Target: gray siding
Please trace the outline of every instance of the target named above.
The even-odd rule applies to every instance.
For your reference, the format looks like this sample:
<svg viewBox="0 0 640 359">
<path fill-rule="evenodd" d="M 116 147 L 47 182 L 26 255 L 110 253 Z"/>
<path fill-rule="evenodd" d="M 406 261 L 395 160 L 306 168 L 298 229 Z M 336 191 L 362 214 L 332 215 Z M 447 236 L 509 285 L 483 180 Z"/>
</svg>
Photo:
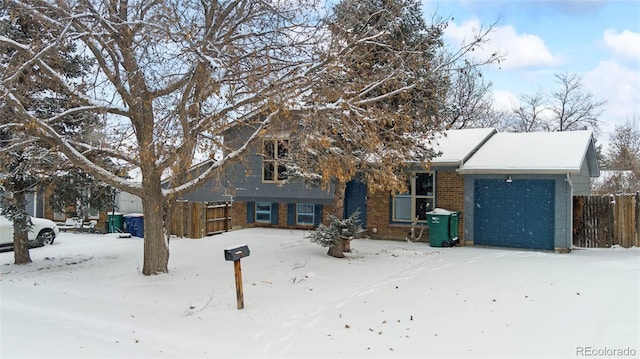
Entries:
<svg viewBox="0 0 640 359">
<path fill-rule="evenodd" d="M 35 194 L 33 193 L 29 193 L 25 195 L 26 203 L 26 211 L 30 216 L 34 217 L 43 218 L 44 216 L 44 203 L 43 198 L 44 198 L 43 194 L 39 192 Z"/>
<path fill-rule="evenodd" d="M 571 175 L 571 180 L 573 184 L 573 196 L 586 196 L 590 195 L 590 190 L 591 186 L 590 183 L 591 175 L 590 177 L 591 170 L 589 165 L 589 161 L 585 160 L 582 165 L 579 174 Z"/>
<path fill-rule="evenodd" d="M 555 224 L 554 222 L 555 231 L 554 240 L 555 244 L 555 248 L 571 248 L 572 238 L 572 198 L 569 184 L 565 176 L 555 175 L 550 176 L 540 175 L 512 175 L 513 180 L 524 179 L 533 179 L 555 180 Z M 464 235 L 465 241 L 474 241 L 474 226 L 475 202 L 474 181 L 477 179 L 506 179 L 506 175 L 464 175 L 464 194 L 465 192 L 464 207 L 465 218 L 464 225 Z"/>
<path fill-rule="evenodd" d="M 285 184 L 271 183 L 264 183 L 262 180 L 262 157 L 258 155 L 249 155 L 245 161 L 234 166 L 228 173 L 230 182 L 233 186 L 234 199 L 240 201 L 259 201 L 270 202 L 293 203 L 299 202 L 321 204 L 331 204 L 333 200 L 333 186 L 327 189 L 323 189 L 319 187 L 310 187 L 299 181 Z"/>
<path fill-rule="evenodd" d="M 333 204 L 333 186 L 327 189 L 323 189 L 319 187 L 309 187 L 300 181 L 286 184 L 270 183 L 262 183 L 262 159 L 255 147 L 249 150 L 248 154 L 243 160 L 232 165 L 227 169 L 224 175 L 211 180 L 203 186 L 182 196 L 181 199 L 192 201 L 226 201 L 230 200 L 246 202 L 308 203 L 317 204 Z"/>
</svg>

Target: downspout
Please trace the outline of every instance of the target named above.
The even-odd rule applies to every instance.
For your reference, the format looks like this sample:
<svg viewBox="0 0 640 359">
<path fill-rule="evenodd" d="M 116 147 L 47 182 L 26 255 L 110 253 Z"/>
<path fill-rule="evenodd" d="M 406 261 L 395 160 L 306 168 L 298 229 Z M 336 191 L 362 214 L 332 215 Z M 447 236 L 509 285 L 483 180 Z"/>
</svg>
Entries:
<svg viewBox="0 0 640 359">
<path fill-rule="evenodd" d="M 574 186 L 571 177 L 570 173 L 566 173 L 566 180 L 568 183 L 570 188 L 569 205 L 569 232 L 568 234 L 570 239 L 569 243 L 569 247 L 568 249 L 570 252 L 572 247 L 573 241 L 573 190 Z"/>
</svg>

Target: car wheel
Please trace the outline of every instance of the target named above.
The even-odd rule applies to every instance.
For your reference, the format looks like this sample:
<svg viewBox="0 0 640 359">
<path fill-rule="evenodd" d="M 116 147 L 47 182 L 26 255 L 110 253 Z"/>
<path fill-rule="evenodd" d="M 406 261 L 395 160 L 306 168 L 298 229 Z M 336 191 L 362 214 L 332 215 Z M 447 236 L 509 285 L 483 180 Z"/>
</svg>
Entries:
<svg viewBox="0 0 640 359">
<path fill-rule="evenodd" d="M 36 239 L 36 242 L 41 243 L 44 245 L 48 245 L 53 244 L 55 237 L 55 235 L 53 231 L 49 229 L 43 229 L 38 235 Z"/>
</svg>

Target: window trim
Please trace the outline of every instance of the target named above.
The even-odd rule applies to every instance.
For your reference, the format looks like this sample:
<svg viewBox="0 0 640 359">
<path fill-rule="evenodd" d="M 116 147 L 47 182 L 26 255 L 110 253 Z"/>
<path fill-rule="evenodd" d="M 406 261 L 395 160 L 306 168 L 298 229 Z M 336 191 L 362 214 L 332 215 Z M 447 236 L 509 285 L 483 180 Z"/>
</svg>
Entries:
<svg viewBox="0 0 640 359">
<path fill-rule="evenodd" d="M 280 136 L 278 137 L 267 137 L 262 140 L 261 154 L 262 158 L 261 164 L 262 170 L 262 183 L 279 183 L 286 180 L 286 175 L 281 177 L 280 172 L 280 167 L 283 166 L 278 164 L 284 157 L 279 155 L 279 144 L 282 140 L 287 142 L 287 151 L 289 150 L 290 140 L 287 136 Z M 273 179 L 265 179 L 265 172 L 267 163 L 272 163 L 273 169 Z M 273 158 L 268 158 L 265 149 L 265 143 L 270 142 L 273 144 Z"/>
<path fill-rule="evenodd" d="M 258 223 L 271 223 L 272 219 L 272 203 L 270 202 L 255 202 L 255 222 Z M 267 211 L 263 210 L 259 210 L 258 207 L 261 205 L 267 205 L 268 203 L 268 209 Z M 267 220 L 261 219 L 258 218 L 259 214 L 264 215 L 264 214 L 268 214 L 268 218 Z"/>
<path fill-rule="evenodd" d="M 313 204 L 307 203 L 296 203 L 296 224 L 299 225 L 306 225 L 311 226 L 315 225 L 315 207 L 317 207 Z M 312 209 L 310 213 L 306 212 L 300 212 L 300 206 L 308 206 Z M 309 217 L 310 215 L 311 221 L 309 222 L 301 222 L 300 219 L 300 215 Z"/>
<path fill-rule="evenodd" d="M 411 219 L 398 219 L 396 215 L 397 209 L 396 194 L 392 194 L 392 201 L 391 222 L 396 223 L 412 223 L 416 217 L 416 200 L 421 198 L 430 199 L 433 206 L 432 211 L 436 206 L 436 171 L 415 171 L 410 174 L 410 185 L 411 187 L 408 193 L 403 193 L 398 195 L 404 195 L 403 198 L 410 198 L 411 210 Z M 416 179 L 418 173 L 426 173 L 431 175 L 433 184 L 433 188 L 432 195 L 416 195 Z M 416 221 L 419 223 L 427 223 L 426 218 Z"/>
</svg>

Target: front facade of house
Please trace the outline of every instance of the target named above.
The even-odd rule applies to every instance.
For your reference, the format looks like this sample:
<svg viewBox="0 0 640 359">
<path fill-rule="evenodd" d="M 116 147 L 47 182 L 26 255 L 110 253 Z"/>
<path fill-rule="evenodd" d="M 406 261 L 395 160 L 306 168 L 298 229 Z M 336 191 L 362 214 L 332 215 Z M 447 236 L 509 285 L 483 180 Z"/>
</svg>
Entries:
<svg viewBox="0 0 640 359">
<path fill-rule="evenodd" d="M 568 133 L 509 134 L 490 129 L 449 130 L 438 142 L 437 151 L 441 153 L 427 166 L 415 166 L 411 172 L 407 193 L 373 192 L 369 190 L 367 184 L 355 179 L 347 184 L 344 207 L 347 216 L 357 210 L 361 212 L 361 221 L 370 237 L 376 239 L 405 239 L 417 217 L 417 230 L 426 225 L 426 212 L 438 207 L 459 212 L 458 232 L 461 244 L 510 247 L 543 250 L 567 251 L 571 248 L 572 230 L 572 196 L 589 194 L 589 178 L 598 175 L 593 139 L 589 131 L 577 131 Z M 287 155 L 287 136 L 267 136 L 243 160 L 230 167 L 224 180 L 188 195 L 188 200 L 212 201 L 221 196 L 233 200 L 233 229 L 259 226 L 266 227 L 312 229 L 327 217 L 333 202 L 333 188 L 306 187 L 304 183 L 283 183 L 285 172 L 279 161 Z M 428 241 L 428 226 L 421 240 Z"/>
<path fill-rule="evenodd" d="M 258 146 L 251 149 L 248 156 L 228 169 L 223 183 L 211 184 L 185 196 L 183 200 L 218 200 L 223 196 L 233 199 L 233 209 L 232 224 L 234 229 L 259 226 L 267 227 L 311 229 L 327 218 L 325 214 L 330 212 L 333 201 L 333 188 L 309 187 L 300 182 L 283 184 L 285 168 L 277 162 L 287 154 L 286 136 L 266 136 Z M 362 224 L 370 237 L 381 239 L 405 239 L 414 221 L 418 218 L 418 229 L 425 225 L 427 212 L 437 207 L 464 212 L 464 178 L 455 171 L 468 158 L 490 137 L 495 133 L 495 129 L 474 129 L 468 130 L 449 131 L 437 149 L 442 155 L 432 161 L 428 171 L 422 166 L 414 166 L 408 185 L 408 193 L 373 192 L 369 190 L 367 184 L 357 179 L 347 183 L 344 206 L 346 216 L 359 210 Z M 463 237 L 464 217 L 460 215 L 459 232 Z M 428 240 L 427 227 L 421 241 Z"/>
</svg>

